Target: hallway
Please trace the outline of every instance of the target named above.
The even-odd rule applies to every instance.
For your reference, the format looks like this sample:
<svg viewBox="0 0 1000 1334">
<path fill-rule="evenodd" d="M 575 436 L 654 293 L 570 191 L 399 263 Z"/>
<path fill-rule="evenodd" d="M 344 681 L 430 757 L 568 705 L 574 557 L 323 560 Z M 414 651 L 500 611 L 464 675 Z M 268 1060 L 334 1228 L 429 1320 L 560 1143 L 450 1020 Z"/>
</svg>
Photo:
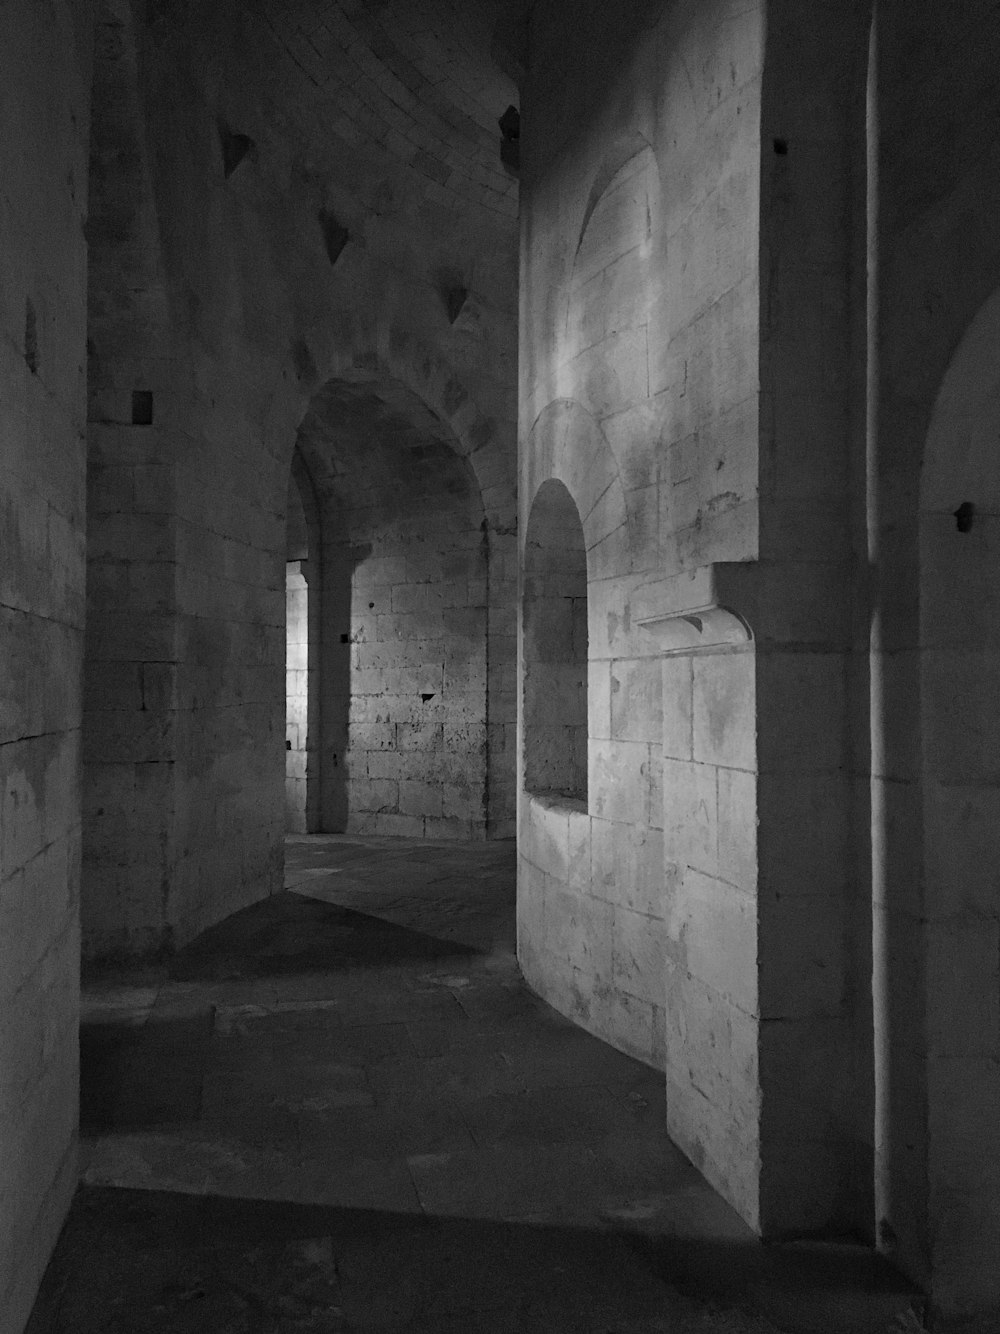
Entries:
<svg viewBox="0 0 1000 1334">
<path fill-rule="evenodd" d="M 90 981 L 85 990 L 82 1033 L 81 1186 L 28 1328 L 31 1334 L 289 1334 L 293 1331 L 537 1331 L 767 1334 L 774 1328 L 823 1331 L 918 1328 L 890 1323 L 906 1297 L 855 1248 L 764 1250 L 665 1136 L 661 1076 L 582 1032 L 534 997 L 521 983 L 514 954 L 512 845 L 292 835 L 287 848 L 286 891 L 212 929 L 162 969 Z"/>
</svg>

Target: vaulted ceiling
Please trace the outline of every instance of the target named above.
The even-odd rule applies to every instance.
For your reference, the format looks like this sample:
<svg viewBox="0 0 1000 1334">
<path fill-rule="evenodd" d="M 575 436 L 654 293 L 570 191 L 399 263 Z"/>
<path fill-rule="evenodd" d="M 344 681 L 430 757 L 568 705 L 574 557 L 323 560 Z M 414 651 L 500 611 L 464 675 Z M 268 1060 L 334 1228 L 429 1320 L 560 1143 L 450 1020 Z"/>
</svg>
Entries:
<svg viewBox="0 0 1000 1334">
<path fill-rule="evenodd" d="M 519 101 L 516 82 L 522 37 L 524 0 L 241 0 L 247 17 L 258 27 L 264 27 L 299 74 L 297 120 L 308 106 L 315 132 L 339 140 L 368 157 L 387 157 L 413 174 L 420 191 L 438 202 L 513 220 L 517 214 L 517 176 L 501 162 L 499 118 Z"/>
</svg>

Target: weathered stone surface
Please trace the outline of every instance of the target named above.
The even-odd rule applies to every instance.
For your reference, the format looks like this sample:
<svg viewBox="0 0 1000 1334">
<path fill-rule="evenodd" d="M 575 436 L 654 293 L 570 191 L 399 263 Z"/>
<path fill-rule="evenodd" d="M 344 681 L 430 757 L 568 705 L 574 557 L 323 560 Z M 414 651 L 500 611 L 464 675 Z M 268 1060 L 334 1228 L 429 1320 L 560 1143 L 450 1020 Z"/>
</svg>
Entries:
<svg viewBox="0 0 1000 1334">
<path fill-rule="evenodd" d="M 637 587 L 667 569 L 755 555 L 754 522 L 732 522 L 755 500 L 755 385 L 756 255 L 729 220 L 756 197 L 752 106 L 760 56 L 756 13 L 727 14 L 724 39 L 708 37 L 711 15 L 668 6 L 640 30 L 629 15 L 614 33 L 593 5 L 571 22 L 545 6 L 536 40 L 542 64 L 558 50 L 584 80 L 574 88 L 530 75 L 524 95 L 541 132 L 524 176 L 522 203 L 532 239 L 523 256 L 521 525 L 544 487 L 559 478 L 579 510 L 587 549 L 589 883 L 579 884 L 580 859 L 569 846 L 571 816 L 532 799 L 521 818 L 522 910 L 536 926 L 519 937 L 533 986 L 593 1031 L 652 1062 L 665 1050 L 664 977 L 672 938 L 689 933 L 698 969 L 710 971 L 719 909 L 696 890 L 698 872 L 721 890 L 723 874 L 753 893 L 754 847 L 742 848 L 742 831 L 754 828 L 755 700 L 752 657 L 662 660 L 632 610 Z M 608 977 L 571 945 L 579 888 L 609 905 L 612 966 Z M 593 49 L 613 49 L 615 115 L 586 112 L 581 98 Z M 682 70 L 722 71 L 702 58 L 720 43 L 733 53 L 715 95 L 700 102 Z M 739 968 L 755 971 L 752 901 L 727 929 Z M 525 755 L 543 743 L 546 724 L 526 707 L 522 719 Z M 536 598 L 530 530 L 525 530 L 525 604 Z M 525 635 L 524 690 L 530 696 L 535 638 Z M 730 827 L 720 832 L 719 791 L 723 781 Z M 538 892 L 549 906 L 539 923 L 529 901 Z M 719 779 L 734 768 L 747 770 L 748 784 Z M 694 1048 L 683 1057 L 689 1079 L 699 1058 Z M 679 97 L 665 121 L 659 103 Z M 572 151 L 557 149 L 572 126 Z"/>
<path fill-rule="evenodd" d="M 87 5 L 59 2 L 48 6 L 3 8 L 0 23 L 4 91 L 0 100 L 0 251 L 4 256 L 0 301 L 0 886 L 0 1311 L 0 1328 L 18 1334 L 27 1320 L 36 1289 L 76 1185 L 80 850 L 80 723 L 82 703 L 85 448 L 82 434 L 86 324 L 86 255 L 81 233 L 86 202 L 90 16 Z"/>
<path fill-rule="evenodd" d="M 995 1114 L 1000 984 L 997 891 L 1000 486 L 997 28 L 989 6 L 870 0 L 533 3 L 529 61 L 502 4 L 427 5 L 417 33 L 406 5 L 272 0 L 263 24 L 237 0 L 199 6 L 41 0 L 0 17 L 0 991 L 0 1056 L 11 1093 L 0 1095 L 0 1325 L 19 1324 L 71 1179 L 78 879 L 85 956 L 168 954 L 207 926 L 278 889 L 285 824 L 458 841 L 521 832 L 519 956 L 529 982 L 578 1023 L 668 1073 L 670 1125 L 694 1160 L 761 1231 L 852 1233 L 884 1248 L 930 1293 L 933 1318 L 996 1320 L 1000 1132 Z M 523 100 L 522 188 L 497 150 L 499 113 Z M 413 1197 L 406 1173 L 388 1174 L 382 1204 Z"/>
</svg>

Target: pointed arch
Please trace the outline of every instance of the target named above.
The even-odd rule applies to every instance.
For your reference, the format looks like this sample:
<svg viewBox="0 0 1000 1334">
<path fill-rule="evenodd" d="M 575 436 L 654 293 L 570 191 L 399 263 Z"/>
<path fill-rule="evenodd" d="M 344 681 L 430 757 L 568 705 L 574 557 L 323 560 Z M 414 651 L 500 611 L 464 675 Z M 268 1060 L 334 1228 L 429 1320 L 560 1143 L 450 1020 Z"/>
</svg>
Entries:
<svg viewBox="0 0 1000 1334">
<path fill-rule="evenodd" d="M 624 490 L 613 451 L 597 420 L 576 401 L 562 398 L 549 404 L 537 417 L 530 434 L 527 455 L 529 462 L 528 483 L 520 499 L 521 513 L 520 532 L 525 534 L 529 509 L 543 483 L 552 478 L 563 483 L 576 505 L 582 523 L 590 580 L 631 572 L 634 548 L 630 533 L 631 523 Z"/>
</svg>

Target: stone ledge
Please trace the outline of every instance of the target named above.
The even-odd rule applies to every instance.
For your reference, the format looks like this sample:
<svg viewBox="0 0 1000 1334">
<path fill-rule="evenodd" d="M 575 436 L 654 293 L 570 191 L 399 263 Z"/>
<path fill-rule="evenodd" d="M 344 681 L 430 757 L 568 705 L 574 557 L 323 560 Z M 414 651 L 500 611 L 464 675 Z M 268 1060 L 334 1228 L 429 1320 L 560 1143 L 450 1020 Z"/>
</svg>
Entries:
<svg viewBox="0 0 1000 1334">
<path fill-rule="evenodd" d="M 632 597 L 632 621 L 657 639 L 662 653 L 684 653 L 754 643 L 757 648 L 778 647 L 791 651 L 844 652 L 849 640 L 849 627 L 845 609 L 850 570 L 841 562 L 720 562 L 641 584 Z"/>
<path fill-rule="evenodd" d="M 753 640 L 753 632 L 744 618 L 724 603 L 723 581 L 720 576 L 723 565 L 712 565 L 646 584 L 637 589 L 633 601 L 633 615 L 640 628 L 657 639 L 661 652 L 665 655 L 687 653 L 697 650 L 749 643 Z"/>
<path fill-rule="evenodd" d="M 526 790 L 525 794 L 531 802 L 535 804 L 541 809 L 558 811 L 562 813 L 569 812 L 588 814 L 588 803 L 586 798 L 569 796 L 558 792 L 546 790 Z"/>
</svg>

